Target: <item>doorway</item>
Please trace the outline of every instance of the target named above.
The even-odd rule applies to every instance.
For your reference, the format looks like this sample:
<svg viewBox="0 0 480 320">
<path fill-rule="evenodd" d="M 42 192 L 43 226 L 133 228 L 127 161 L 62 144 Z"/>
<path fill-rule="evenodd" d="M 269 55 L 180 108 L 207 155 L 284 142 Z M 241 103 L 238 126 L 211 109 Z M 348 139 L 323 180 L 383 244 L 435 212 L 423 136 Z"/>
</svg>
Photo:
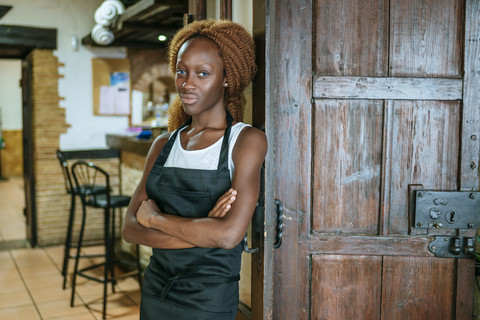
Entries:
<svg viewBox="0 0 480 320">
<path fill-rule="evenodd" d="M 23 144 L 22 101 L 22 89 L 20 85 L 20 81 L 22 76 L 22 60 L 18 59 L 0 59 L 0 70 L 2 70 L 2 75 L 0 78 L 0 130 L 4 143 L 0 151 L 0 248 L 14 248 L 23 247 L 27 244 L 26 237 L 26 221 L 24 213 L 25 203 L 25 197 L 23 177 Z"/>
</svg>

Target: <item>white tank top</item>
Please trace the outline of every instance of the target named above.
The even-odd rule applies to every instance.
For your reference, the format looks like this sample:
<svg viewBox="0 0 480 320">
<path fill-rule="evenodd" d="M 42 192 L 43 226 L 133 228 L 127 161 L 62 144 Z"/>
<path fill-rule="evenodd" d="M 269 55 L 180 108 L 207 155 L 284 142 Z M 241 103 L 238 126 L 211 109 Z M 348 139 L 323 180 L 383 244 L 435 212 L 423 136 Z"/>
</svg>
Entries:
<svg viewBox="0 0 480 320">
<path fill-rule="evenodd" d="M 164 165 L 166 167 L 176 167 L 188 169 L 213 170 L 217 169 L 221 149 L 223 140 L 223 136 L 213 144 L 204 149 L 196 150 L 185 150 L 180 143 L 180 135 L 178 135 L 173 145 L 169 155 Z M 232 157 L 232 152 L 237 139 L 241 131 L 246 127 L 251 127 L 250 125 L 242 122 L 238 122 L 232 126 L 229 139 L 228 166 L 230 174 L 231 181 L 234 173 L 234 165 Z"/>
</svg>

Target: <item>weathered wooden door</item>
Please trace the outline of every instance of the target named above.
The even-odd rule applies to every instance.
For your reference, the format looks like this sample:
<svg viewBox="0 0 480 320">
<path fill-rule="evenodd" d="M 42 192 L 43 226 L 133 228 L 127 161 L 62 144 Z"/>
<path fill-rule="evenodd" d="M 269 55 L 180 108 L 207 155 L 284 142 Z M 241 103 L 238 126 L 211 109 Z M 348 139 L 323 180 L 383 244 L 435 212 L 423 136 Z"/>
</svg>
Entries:
<svg viewBox="0 0 480 320">
<path fill-rule="evenodd" d="M 266 165 L 266 193 L 267 221 L 274 213 L 273 197 L 282 201 L 284 218 L 283 243 L 279 249 L 266 248 L 266 254 L 274 253 L 273 265 L 265 267 L 266 288 L 272 278 L 273 297 L 265 297 L 265 319 L 471 319 L 473 307 L 474 265 L 472 254 L 466 259 L 438 257 L 428 247 L 437 234 L 459 237 L 463 253 L 467 237 L 474 238 L 476 223 L 465 229 L 446 229 L 447 223 L 424 225 L 415 223 L 415 190 L 479 190 L 480 94 L 480 2 L 476 0 L 457 1 L 451 0 L 271 0 L 267 6 L 267 80 L 266 129 L 270 142 Z M 272 238 L 272 228 L 267 223 L 266 238 Z"/>
</svg>

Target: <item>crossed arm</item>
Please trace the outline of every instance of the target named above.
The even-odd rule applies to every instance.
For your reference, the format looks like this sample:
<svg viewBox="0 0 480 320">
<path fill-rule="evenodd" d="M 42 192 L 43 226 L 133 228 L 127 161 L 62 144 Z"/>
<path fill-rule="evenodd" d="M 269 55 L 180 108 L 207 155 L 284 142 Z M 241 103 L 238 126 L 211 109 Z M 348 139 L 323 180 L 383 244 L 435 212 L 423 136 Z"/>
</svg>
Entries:
<svg viewBox="0 0 480 320">
<path fill-rule="evenodd" d="M 165 214 L 160 211 L 154 201 L 148 199 L 145 187 L 147 177 L 160 151 L 168 140 L 168 135 L 163 135 L 156 139 L 148 154 L 142 178 L 133 195 L 124 220 L 123 231 L 123 237 L 128 242 L 141 244 L 155 248 L 172 249 L 195 247 L 210 247 L 233 248 L 243 239 L 254 210 L 259 194 L 261 168 L 267 149 L 267 143 L 264 133 L 254 128 L 245 128 L 238 137 L 232 155 L 235 166 L 235 172 L 232 183 L 232 189 L 222 196 L 206 218 L 187 218 Z"/>
</svg>

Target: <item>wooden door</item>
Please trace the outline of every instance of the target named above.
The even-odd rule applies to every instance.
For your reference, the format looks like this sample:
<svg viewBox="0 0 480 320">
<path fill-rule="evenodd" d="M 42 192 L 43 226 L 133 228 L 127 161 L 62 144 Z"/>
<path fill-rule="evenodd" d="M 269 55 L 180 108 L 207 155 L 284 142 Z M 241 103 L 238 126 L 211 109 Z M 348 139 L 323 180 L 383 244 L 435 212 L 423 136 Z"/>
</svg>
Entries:
<svg viewBox="0 0 480 320">
<path fill-rule="evenodd" d="M 33 112 L 32 89 L 32 63 L 30 58 L 22 59 L 22 77 L 21 81 L 22 93 L 22 108 L 23 130 L 23 156 L 24 162 L 23 166 L 24 178 L 25 202 L 26 230 L 27 239 L 32 246 L 37 245 L 36 214 L 35 187 L 34 171 L 33 160 L 34 162 L 33 133 Z"/>
<path fill-rule="evenodd" d="M 475 236 L 475 230 L 420 228 L 414 224 L 413 191 L 419 189 L 452 190 L 479 190 L 480 80 L 480 2 L 476 0 L 455 1 L 451 0 L 284 0 L 267 2 L 266 132 L 270 141 L 266 164 L 266 239 L 273 239 L 274 198 L 282 200 L 284 219 L 283 244 L 279 249 L 265 248 L 266 255 L 274 254 L 273 263 L 265 267 L 265 296 L 272 287 L 273 295 L 265 297 L 264 319 L 471 319 L 473 311 L 474 259 L 438 258 L 427 247 L 436 235 Z"/>
</svg>

